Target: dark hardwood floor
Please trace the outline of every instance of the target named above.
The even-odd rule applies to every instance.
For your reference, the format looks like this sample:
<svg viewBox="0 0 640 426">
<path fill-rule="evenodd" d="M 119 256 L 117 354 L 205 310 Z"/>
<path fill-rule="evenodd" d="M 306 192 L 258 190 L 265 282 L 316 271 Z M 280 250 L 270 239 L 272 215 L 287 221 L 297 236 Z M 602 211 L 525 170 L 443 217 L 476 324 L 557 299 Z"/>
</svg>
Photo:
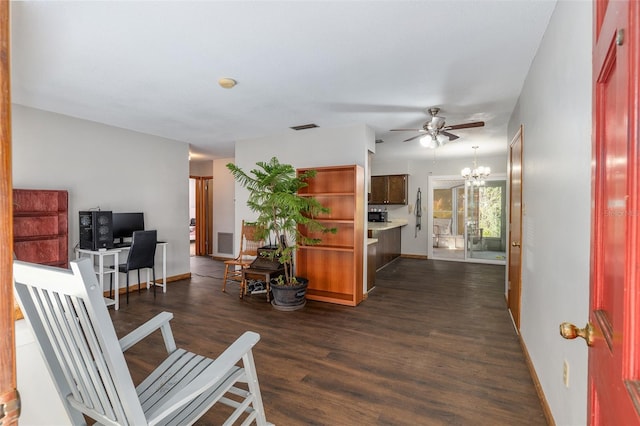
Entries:
<svg viewBox="0 0 640 426">
<path fill-rule="evenodd" d="M 301 425 L 547 425 L 505 304 L 504 295 L 504 266 L 400 258 L 376 274 L 376 287 L 365 301 L 355 308 L 310 301 L 301 311 L 285 312 L 274 310 L 262 294 L 239 299 L 237 284 L 228 285 L 227 293 L 221 292 L 222 263 L 203 257 L 192 257 L 192 279 L 169 283 L 166 295 L 159 292 L 154 300 L 153 291 L 131 294 L 129 304 L 111 312 L 118 334 L 123 335 L 154 314 L 165 310 L 175 313 L 172 328 L 178 345 L 198 353 L 215 357 L 246 329 L 256 331 L 263 337 L 254 350 L 262 394 L 268 420 L 280 426 Z M 125 353 L 137 384 L 165 354 L 161 336 L 157 333 Z M 220 424 L 222 418 L 217 405 L 198 425 Z"/>
</svg>

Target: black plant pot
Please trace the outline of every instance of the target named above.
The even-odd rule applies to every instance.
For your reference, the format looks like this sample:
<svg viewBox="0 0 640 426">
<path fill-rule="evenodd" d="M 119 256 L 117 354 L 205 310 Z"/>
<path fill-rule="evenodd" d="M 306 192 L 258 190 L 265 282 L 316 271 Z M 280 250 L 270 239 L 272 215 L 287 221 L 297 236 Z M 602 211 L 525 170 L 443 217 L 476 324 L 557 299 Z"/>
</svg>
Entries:
<svg viewBox="0 0 640 426">
<path fill-rule="evenodd" d="M 308 284 L 307 278 L 295 277 L 298 282 L 296 285 L 279 285 L 273 279 L 270 286 L 273 298 L 271 303 L 274 308 L 287 311 L 300 309 L 305 306 L 306 302 L 306 297 L 305 297 Z"/>
</svg>

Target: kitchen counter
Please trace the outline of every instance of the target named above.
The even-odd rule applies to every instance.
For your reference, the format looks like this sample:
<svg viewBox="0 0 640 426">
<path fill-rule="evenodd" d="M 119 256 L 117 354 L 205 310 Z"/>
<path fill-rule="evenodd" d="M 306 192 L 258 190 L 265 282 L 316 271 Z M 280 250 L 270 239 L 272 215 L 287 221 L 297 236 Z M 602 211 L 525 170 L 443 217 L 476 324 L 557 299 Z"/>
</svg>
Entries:
<svg viewBox="0 0 640 426">
<path fill-rule="evenodd" d="M 409 222 L 406 220 L 393 220 L 389 222 L 368 222 L 368 239 L 377 239 L 375 258 L 376 271 L 380 269 L 401 255 L 401 227 L 406 226 Z"/>
<path fill-rule="evenodd" d="M 408 225 L 408 221 L 403 219 L 400 219 L 387 222 L 367 222 L 367 229 L 371 231 L 380 230 L 387 230 L 404 226 Z"/>
</svg>

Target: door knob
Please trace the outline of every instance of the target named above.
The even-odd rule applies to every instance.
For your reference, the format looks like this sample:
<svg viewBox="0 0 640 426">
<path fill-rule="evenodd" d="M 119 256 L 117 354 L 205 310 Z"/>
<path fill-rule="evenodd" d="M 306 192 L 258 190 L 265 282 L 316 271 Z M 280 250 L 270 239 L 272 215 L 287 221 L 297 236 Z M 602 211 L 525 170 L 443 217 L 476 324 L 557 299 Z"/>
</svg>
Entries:
<svg viewBox="0 0 640 426">
<path fill-rule="evenodd" d="M 584 328 L 579 328 L 572 324 L 567 322 L 563 322 L 565 323 L 560 324 L 560 333 L 563 338 L 568 339 L 575 339 L 576 337 L 580 337 L 584 338 L 588 346 L 592 346 L 593 342 L 594 333 L 594 329 L 591 323 L 587 323 Z"/>
<path fill-rule="evenodd" d="M 514 247 L 520 247 L 521 245 L 519 241 L 515 241 L 510 244 Z"/>
</svg>

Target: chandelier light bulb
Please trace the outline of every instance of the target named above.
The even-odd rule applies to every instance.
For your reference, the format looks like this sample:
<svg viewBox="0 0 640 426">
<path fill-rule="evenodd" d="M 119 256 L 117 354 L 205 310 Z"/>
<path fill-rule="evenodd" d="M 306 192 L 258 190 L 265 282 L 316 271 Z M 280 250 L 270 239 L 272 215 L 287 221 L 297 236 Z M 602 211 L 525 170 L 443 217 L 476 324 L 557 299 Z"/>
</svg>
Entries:
<svg viewBox="0 0 640 426">
<path fill-rule="evenodd" d="M 461 170 L 461 175 L 467 182 L 465 183 L 469 186 L 473 185 L 476 186 L 485 186 L 485 178 L 489 176 L 491 172 L 490 167 L 484 166 L 477 166 L 477 146 L 473 146 L 474 152 L 473 168 L 466 167 Z"/>
</svg>

